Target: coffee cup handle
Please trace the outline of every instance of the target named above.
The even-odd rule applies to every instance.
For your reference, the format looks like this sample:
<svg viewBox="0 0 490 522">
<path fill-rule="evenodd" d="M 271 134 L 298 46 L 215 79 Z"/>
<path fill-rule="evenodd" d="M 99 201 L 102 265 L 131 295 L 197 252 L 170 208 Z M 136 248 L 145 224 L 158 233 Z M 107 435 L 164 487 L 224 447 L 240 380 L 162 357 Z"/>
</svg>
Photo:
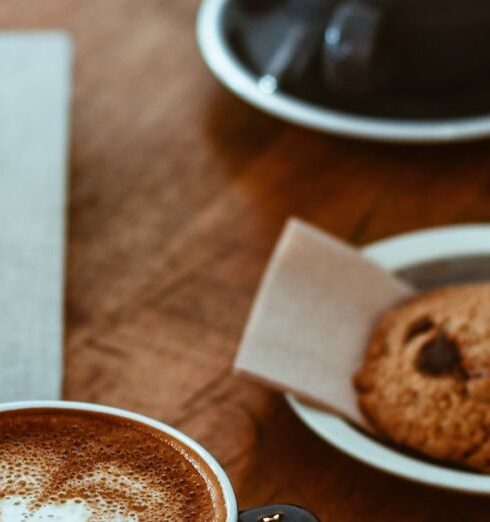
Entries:
<svg viewBox="0 0 490 522">
<path fill-rule="evenodd" d="M 338 5 L 334 10 L 325 29 L 323 49 L 323 75 L 328 86 L 336 93 L 348 96 L 357 96 L 370 93 L 378 86 L 382 78 L 379 68 L 377 50 L 383 16 L 382 8 L 367 2 L 358 0 L 346 0 Z"/>
<path fill-rule="evenodd" d="M 305 509 L 298 506 L 287 504 L 276 504 L 242 511 L 239 513 L 238 522 L 319 522 L 319 519 Z"/>
</svg>

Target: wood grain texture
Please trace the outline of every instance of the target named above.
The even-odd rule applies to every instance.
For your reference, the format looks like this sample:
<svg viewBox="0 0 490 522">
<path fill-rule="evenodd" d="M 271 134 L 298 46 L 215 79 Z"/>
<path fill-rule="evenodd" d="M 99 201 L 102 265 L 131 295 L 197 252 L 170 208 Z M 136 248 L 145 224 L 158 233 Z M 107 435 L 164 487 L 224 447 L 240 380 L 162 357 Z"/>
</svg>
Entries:
<svg viewBox="0 0 490 522">
<path fill-rule="evenodd" d="M 490 500 L 432 490 L 393 478 L 357 463 L 321 441 L 298 421 L 280 396 L 231 375 L 230 367 L 259 278 L 285 219 L 292 213 L 357 244 L 421 227 L 490 220 L 490 154 L 488 143 L 439 148 L 412 148 L 363 144 L 319 135 L 278 122 L 244 105 L 221 88 L 203 66 L 193 37 L 197 0 L 45 0 L 38 2 L 3 0 L 0 5 L 1 28 L 62 27 L 73 32 L 76 49 L 67 295 L 66 398 L 110 404 L 152 415 L 183 430 L 214 452 L 232 478 L 242 507 L 275 501 L 286 501 L 308 505 L 324 522 L 487 521 L 490 513 Z"/>
</svg>

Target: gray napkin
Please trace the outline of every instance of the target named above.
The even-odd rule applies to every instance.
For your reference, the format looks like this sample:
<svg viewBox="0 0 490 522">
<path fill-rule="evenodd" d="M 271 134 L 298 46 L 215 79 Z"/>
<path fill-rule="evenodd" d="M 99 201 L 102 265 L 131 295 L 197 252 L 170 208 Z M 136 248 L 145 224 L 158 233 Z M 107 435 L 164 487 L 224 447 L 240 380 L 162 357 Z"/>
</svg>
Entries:
<svg viewBox="0 0 490 522">
<path fill-rule="evenodd" d="M 55 399 L 60 397 L 62 372 L 62 319 L 64 222 L 70 87 L 71 53 L 70 41 L 64 33 L 52 32 L 18 33 L 0 33 L 0 401 L 39 399 Z"/>
</svg>

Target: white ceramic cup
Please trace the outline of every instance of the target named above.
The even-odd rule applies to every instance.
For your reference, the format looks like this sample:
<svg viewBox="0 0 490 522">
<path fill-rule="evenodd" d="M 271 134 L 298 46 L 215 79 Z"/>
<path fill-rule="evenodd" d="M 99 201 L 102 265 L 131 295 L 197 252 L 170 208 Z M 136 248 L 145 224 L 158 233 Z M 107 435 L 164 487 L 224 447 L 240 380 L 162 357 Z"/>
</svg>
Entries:
<svg viewBox="0 0 490 522">
<path fill-rule="evenodd" d="M 165 433 L 199 456 L 209 467 L 214 474 L 220 487 L 224 499 L 227 516 L 226 522 L 260 522 L 268 520 L 282 522 L 318 522 L 317 518 L 302 508 L 290 505 L 272 505 L 239 512 L 234 491 L 229 478 L 213 456 L 199 444 L 186 435 L 172 427 L 145 416 L 117 408 L 81 402 L 57 401 L 26 401 L 0 404 L 0 413 L 25 409 L 56 409 L 73 410 L 105 414 L 134 421 Z"/>
</svg>

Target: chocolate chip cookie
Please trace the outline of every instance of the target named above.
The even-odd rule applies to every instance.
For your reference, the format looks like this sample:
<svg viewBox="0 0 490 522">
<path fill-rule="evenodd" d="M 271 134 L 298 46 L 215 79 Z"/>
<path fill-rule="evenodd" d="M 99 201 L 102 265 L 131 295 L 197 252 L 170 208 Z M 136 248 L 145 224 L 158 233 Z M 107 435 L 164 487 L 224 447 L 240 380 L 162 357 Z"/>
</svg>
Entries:
<svg viewBox="0 0 490 522">
<path fill-rule="evenodd" d="M 381 320 L 372 334 L 363 366 L 355 377 L 355 385 L 358 391 L 360 407 L 375 429 L 395 442 L 435 458 L 490 473 L 490 282 L 439 289 L 419 296 L 388 312 Z"/>
</svg>

